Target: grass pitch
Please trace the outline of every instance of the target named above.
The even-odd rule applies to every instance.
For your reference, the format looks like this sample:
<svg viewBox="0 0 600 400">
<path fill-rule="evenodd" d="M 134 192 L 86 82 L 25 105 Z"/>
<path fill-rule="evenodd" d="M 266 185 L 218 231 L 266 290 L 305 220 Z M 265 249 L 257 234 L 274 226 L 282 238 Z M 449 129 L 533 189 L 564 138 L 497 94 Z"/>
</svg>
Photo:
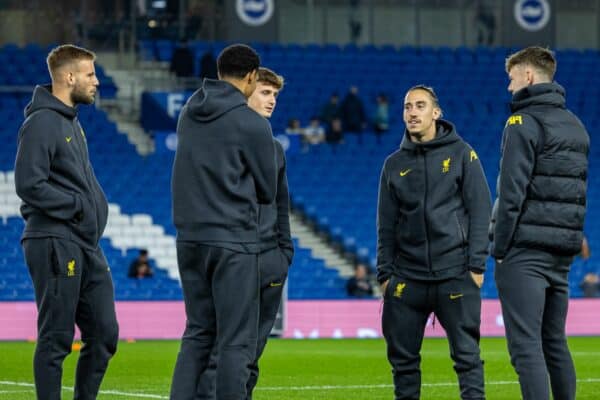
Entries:
<svg viewBox="0 0 600 400">
<path fill-rule="evenodd" d="M 394 399 L 390 368 L 385 355 L 385 344 L 383 340 L 282 340 L 273 339 L 269 343 L 261 362 L 261 378 L 255 392 L 254 400 L 295 399 L 360 400 Z M 133 343 L 121 342 L 117 354 L 111 363 L 102 385 L 98 400 L 149 399 L 168 399 L 171 378 L 179 341 L 141 341 Z M 22 342 L 0 342 L 0 399 L 27 400 L 35 399 L 32 371 L 34 344 Z M 459 399 L 459 393 L 446 339 L 426 339 L 422 351 L 423 399 Z M 482 356 L 485 361 L 486 391 L 487 399 L 520 399 L 517 378 L 510 364 L 505 341 L 501 338 L 482 339 Z M 600 399 L 600 337 L 576 337 L 569 340 L 577 371 L 578 383 L 577 397 L 579 399 Z M 63 399 L 72 398 L 72 387 L 77 351 L 65 360 Z"/>
</svg>

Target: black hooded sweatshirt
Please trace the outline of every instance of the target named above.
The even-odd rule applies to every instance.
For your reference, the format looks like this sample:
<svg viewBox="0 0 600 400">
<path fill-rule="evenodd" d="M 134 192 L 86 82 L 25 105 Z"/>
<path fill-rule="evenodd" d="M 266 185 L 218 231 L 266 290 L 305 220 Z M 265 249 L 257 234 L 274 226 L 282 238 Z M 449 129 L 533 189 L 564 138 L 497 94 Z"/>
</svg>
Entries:
<svg viewBox="0 0 600 400">
<path fill-rule="evenodd" d="M 105 228 L 108 214 L 108 206 L 106 198 L 95 176 L 90 162 L 85 134 L 77 118 L 77 109 L 66 105 L 52 94 L 50 86 L 37 86 L 34 91 L 32 100 L 25 109 L 25 120 L 18 134 L 18 149 L 15 164 L 15 178 L 16 192 L 22 200 L 21 213 L 26 222 L 22 239 L 41 237 L 62 237 L 73 241 L 85 247 L 95 249 Z"/>
<path fill-rule="evenodd" d="M 240 249 L 253 253 L 259 252 L 259 233 L 258 224 L 259 204 L 270 204 L 275 200 L 277 176 L 274 145 L 269 122 L 247 106 L 247 98 L 229 82 L 205 79 L 202 87 L 191 96 L 180 114 L 177 130 L 178 143 L 172 175 L 173 216 L 178 240 L 202 243 L 229 243 L 234 250 Z"/>
<path fill-rule="evenodd" d="M 452 124 L 440 119 L 437 123 L 437 134 L 433 140 L 423 143 L 413 143 L 406 132 L 399 150 L 386 158 L 381 175 L 378 211 L 378 245 L 377 249 L 378 281 L 383 284 L 392 274 L 419 280 L 437 281 L 454 277 L 467 270 L 479 273 L 484 272 L 489 244 L 487 233 L 491 209 L 491 195 L 479 160 L 474 150 L 460 138 Z"/>
</svg>

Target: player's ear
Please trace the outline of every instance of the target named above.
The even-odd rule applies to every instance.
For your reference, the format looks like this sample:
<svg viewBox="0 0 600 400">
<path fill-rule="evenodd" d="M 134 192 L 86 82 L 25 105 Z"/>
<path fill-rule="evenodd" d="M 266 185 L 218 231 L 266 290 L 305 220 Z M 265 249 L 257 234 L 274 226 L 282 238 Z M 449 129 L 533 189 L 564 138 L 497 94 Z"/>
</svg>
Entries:
<svg viewBox="0 0 600 400">
<path fill-rule="evenodd" d="M 536 83 L 537 79 L 536 78 L 535 72 L 532 67 L 527 67 L 525 70 L 526 77 L 528 84 L 528 85 L 532 85 Z"/>
<path fill-rule="evenodd" d="M 433 112 L 433 119 L 436 120 L 440 119 L 442 114 L 441 109 L 438 107 L 434 107 Z"/>
<path fill-rule="evenodd" d="M 258 70 L 254 70 L 250 72 L 249 72 L 246 77 L 246 80 L 248 84 L 253 84 L 254 80 L 255 82 L 258 76 Z"/>
</svg>

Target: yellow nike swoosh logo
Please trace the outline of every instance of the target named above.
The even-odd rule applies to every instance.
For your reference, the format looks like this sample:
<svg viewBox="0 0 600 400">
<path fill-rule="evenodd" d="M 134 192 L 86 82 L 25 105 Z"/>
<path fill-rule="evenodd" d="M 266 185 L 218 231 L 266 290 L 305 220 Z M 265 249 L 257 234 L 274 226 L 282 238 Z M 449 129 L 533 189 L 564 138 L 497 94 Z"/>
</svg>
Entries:
<svg viewBox="0 0 600 400">
<path fill-rule="evenodd" d="M 270 287 L 277 287 L 282 286 L 282 282 L 271 282 L 270 285 Z"/>
<path fill-rule="evenodd" d="M 72 137 L 67 137 L 65 138 L 67 143 L 69 143 L 72 139 Z"/>
<path fill-rule="evenodd" d="M 402 177 L 406 175 L 410 172 L 411 172 L 412 169 L 406 169 L 408 170 L 400 171 L 400 176 L 402 176 Z"/>
<path fill-rule="evenodd" d="M 464 294 L 460 293 L 462 294 L 450 294 L 450 299 L 453 300 L 457 299 L 464 296 Z"/>
</svg>

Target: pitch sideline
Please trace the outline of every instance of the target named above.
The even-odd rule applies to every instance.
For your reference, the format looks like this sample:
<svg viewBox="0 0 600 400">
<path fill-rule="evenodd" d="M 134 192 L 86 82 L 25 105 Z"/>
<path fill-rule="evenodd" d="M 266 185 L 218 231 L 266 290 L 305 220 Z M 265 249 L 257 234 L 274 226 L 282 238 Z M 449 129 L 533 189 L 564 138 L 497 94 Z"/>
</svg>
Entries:
<svg viewBox="0 0 600 400">
<path fill-rule="evenodd" d="M 340 390 L 363 389 L 374 389 L 393 388 L 393 384 L 373 384 L 371 385 L 331 385 L 309 386 L 286 386 L 264 387 L 257 386 L 255 390 L 266 391 L 281 391 L 290 390 L 294 391 L 315 390 Z M 139 398 L 156 399 L 169 399 L 169 396 L 118 391 L 114 390 L 100 390 L 100 394 L 120 396 L 127 396 Z M 5 381 L 0 381 L 0 385 L 34 388 L 34 384 L 25 382 Z M 423 383 L 421 387 L 447 387 L 456 386 L 457 382 L 442 382 L 438 383 Z M 487 385 L 517 385 L 518 381 L 490 381 L 484 383 Z M 577 379 L 577 383 L 600 383 L 600 378 Z M 72 387 L 63 387 L 63 390 L 74 391 Z M 0 390 L 0 395 L 4 392 Z"/>
</svg>

